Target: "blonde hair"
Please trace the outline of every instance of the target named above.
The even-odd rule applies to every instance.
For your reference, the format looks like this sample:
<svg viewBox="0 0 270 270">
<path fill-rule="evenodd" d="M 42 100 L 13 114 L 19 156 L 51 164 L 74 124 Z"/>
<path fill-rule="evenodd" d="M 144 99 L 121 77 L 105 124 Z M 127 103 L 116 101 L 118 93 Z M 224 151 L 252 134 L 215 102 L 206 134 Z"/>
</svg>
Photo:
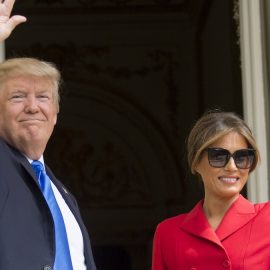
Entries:
<svg viewBox="0 0 270 270">
<path fill-rule="evenodd" d="M 204 114 L 196 123 L 192 129 L 189 135 L 187 142 L 187 149 L 188 163 L 193 174 L 197 174 L 195 170 L 196 166 L 200 160 L 205 149 L 214 142 L 218 139 L 227 134 L 231 132 L 236 132 L 242 135 L 245 139 L 248 145 L 248 147 L 256 150 L 255 160 L 249 172 L 251 172 L 255 169 L 257 165 L 260 160 L 260 155 L 258 147 L 252 134 L 251 130 L 241 117 L 236 114 L 232 112 L 211 111 Z"/>
<path fill-rule="evenodd" d="M 61 80 L 61 76 L 59 71 L 53 63 L 42 61 L 35 58 L 31 58 L 24 57 L 20 58 L 12 58 L 0 63 L 0 85 L 4 83 L 8 78 L 15 77 L 23 75 L 27 75 L 40 77 L 45 78 L 52 84 L 53 88 L 53 95 L 56 106 L 59 112 L 59 104 L 60 100 L 59 89 Z"/>
</svg>

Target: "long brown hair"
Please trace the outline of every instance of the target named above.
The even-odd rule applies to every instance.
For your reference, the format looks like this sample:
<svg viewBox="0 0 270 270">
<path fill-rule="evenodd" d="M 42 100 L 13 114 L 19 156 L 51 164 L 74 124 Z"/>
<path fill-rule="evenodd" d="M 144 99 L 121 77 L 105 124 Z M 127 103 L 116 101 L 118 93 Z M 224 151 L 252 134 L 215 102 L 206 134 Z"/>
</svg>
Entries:
<svg viewBox="0 0 270 270">
<path fill-rule="evenodd" d="M 249 172 L 251 172 L 255 169 L 257 165 L 260 160 L 260 154 L 255 140 L 249 127 L 242 118 L 235 113 L 231 112 L 213 111 L 209 111 L 202 116 L 196 123 L 192 129 L 189 135 L 187 142 L 187 155 L 188 163 L 193 174 L 196 174 L 195 169 L 196 165 L 200 160 L 202 156 L 203 151 L 211 144 L 218 139 L 227 134 L 231 132 L 236 132 L 242 135 L 247 141 L 248 147 L 256 150 L 256 154 L 254 163 Z"/>
</svg>

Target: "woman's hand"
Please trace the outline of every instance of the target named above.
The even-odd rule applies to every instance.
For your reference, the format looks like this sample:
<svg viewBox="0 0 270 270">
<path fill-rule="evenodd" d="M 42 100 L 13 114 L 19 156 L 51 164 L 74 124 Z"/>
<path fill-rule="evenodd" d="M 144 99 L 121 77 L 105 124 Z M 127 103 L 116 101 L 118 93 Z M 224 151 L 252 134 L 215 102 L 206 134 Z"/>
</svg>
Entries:
<svg viewBox="0 0 270 270">
<path fill-rule="evenodd" d="M 0 0 L 3 3 L 0 3 L 0 42 L 4 41 L 5 39 L 9 37 L 9 36 L 13 30 L 17 25 L 26 21 L 26 19 L 24 16 L 16 15 L 15 15 L 11 17 L 10 16 L 15 0 L 6 0 L 2 1 Z"/>
</svg>

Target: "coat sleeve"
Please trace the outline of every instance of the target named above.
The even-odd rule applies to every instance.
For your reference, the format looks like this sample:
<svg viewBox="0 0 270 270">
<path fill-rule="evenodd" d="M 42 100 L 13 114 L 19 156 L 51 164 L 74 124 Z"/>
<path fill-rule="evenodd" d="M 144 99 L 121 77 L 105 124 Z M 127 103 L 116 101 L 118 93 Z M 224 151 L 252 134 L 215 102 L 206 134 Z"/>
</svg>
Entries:
<svg viewBox="0 0 270 270">
<path fill-rule="evenodd" d="M 162 245 L 162 240 L 161 242 L 162 237 L 161 236 L 162 232 L 160 226 L 161 225 L 158 225 L 155 232 L 153 242 L 152 261 L 152 270 L 168 270 L 166 266 L 165 266 L 162 249 L 164 248 Z"/>
</svg>

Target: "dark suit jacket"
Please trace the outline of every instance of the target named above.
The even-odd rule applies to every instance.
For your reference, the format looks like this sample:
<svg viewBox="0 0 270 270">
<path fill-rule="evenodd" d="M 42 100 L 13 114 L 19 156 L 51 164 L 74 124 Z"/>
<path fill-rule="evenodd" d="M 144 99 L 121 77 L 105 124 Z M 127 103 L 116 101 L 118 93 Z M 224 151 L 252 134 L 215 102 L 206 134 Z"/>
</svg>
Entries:
<svg viewBox="0 0 270 270">
<path fill-rule="evenodd" d="M 50 211 L 42 194 L 39 188 L 36 177 L 32 168 L 28 161 L 24 156 L 0 139 L 0 270 L 17 270 L 21 269 L 26 270 L 49 270 L 53 265 L 55 252 L 54 243 L 54 229 L 53 222 Z M 88 270 L 96 270 L 92 254 L 90 242 L 87 231 L 82 221 L 77 204 L 73 196 L 65 191 L 62 184 L 58 181 L 52 173 L 49 168 L 45 168 L 50 178 L 56 186 L 74 215 L 81 229 L 84 241 L 84 253 Z"/>
</svg>

